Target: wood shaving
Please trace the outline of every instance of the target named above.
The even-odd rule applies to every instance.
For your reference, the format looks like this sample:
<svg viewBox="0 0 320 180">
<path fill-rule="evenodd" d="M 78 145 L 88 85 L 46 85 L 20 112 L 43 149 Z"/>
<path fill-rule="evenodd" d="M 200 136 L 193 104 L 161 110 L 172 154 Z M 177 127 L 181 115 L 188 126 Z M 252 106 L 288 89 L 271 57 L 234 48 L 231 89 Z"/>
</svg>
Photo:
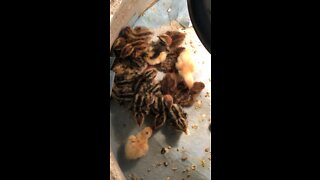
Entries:
<svg viewBox="0 0 320 180">
<path fill-rule="evenodd" d="M 192 170 L 196 170 L 196 166 L 194 165 L 192 165 L 191 168 Z"/>
<path fill-rule="evenodd" d="M 193 125 L 192 126 L 193 129 L 198 129 L 198 125 L 195 124 Z"/>
<path fill-rule="evenodd" d="M 195 108 L 196 109 L 197 109 L 201 108 L 202 102 L 203 101 L 199 100 L 194 104 Z"/>
<path fill-rule="evenodd" d="M 166 180 L 170 180 L 170 179 L 169 175 L 167 178 L 166 176 Z"/>
<path fill-rule="evenodd" d="M 205 160 L 201 160 L 201 163 L 202 167 L 205 167 Z"/>
<path fill-rule="evenodd" d="M 188 159 L 189 158 L 185 155 L 181 157 L 181 160 L 184 161 Z"/>
<path fill-rule="evenodd" d="M 177 167 L 173 167 L 172 170 L 175 171 L 178 169 Z"/>
</svg>

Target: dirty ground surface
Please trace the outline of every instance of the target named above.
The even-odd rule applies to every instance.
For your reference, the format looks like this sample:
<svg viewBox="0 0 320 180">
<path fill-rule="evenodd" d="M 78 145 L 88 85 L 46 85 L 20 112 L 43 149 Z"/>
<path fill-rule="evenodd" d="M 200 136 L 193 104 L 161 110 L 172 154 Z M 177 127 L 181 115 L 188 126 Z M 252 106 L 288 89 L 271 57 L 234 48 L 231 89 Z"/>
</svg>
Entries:
<svg viewBox="0 0 320 180">
<path fill-rule="evenodd" d="M 189 131 L 188 135 L 177 132 L 169 126 L 165 126 L 155 132 L 149 140 L 150 149 L 147 155 L 138 160 L 132 161 L 127 160 L 124 155 L 124 145 L 127 139 L 130 135 L 135 134 L 151 122 L 148 118 L 140 129 L 135 123 L 131 117 L 130 112 L 116 102 L 111 100 L 111 106 L 110 137 L 112 150 L 126 178 L 130 180 L 133 175 L 138 179 L 166 179 L 168 176 L 171 179 L 189 179 L 206 180 L 211 179 L 211 134 L 209 127 L 211 119 L 211 56 L 203 46 L 197 36 L 191 25 L 187 12 L 186 2 L 177 0 L 172 1 L 166 0 L 161 0 L 146 11 L 134 24 L 134 26 L 144 26 L 152 28 L 157 33 L 162 33 L 168 30 L 178 30 L 188 33 L 183 46 L 189 49 L 193 58 L 197 65 L 197 69 L 194 75 L 195 81 L 200 81 L 204 82 L 206 86 L 194 106 L 189 108 L 184 108 L 188 115 L 189 126 L 188 127 Z M 161 148 L 171 146 L 166 154 L 161 154 Z M 162 78 L 161 73 L 157 78 Z"/>
</svg>

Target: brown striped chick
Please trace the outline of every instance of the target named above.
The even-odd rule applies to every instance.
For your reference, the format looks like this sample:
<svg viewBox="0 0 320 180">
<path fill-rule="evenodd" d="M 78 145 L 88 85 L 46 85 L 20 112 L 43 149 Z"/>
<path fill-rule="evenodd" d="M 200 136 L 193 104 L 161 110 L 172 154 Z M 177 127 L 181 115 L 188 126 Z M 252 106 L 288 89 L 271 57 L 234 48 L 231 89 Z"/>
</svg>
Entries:
<svg viewBox="0 0 320 180">
<path fill-rule="evenodd" d="M 190 90 L 185 91 L 185 90 L 178 91 L 174 96 L 176 101 L 175 102 L 183 107 L 188 107 L 192 106 L 201 92 L 205 87 L 204 83 L 200 82 L 195 82 Z"/>
<path fill-rule="evenodd" d="M 150 45 L 145 41 L 143 40 L 138 40 L 133 42 L 132 42 L 125 45 L 121 50 L 120 54 L 120 58 L 125 58 L 130 56 L 136 58 L 140 56 L 143 52 L 147 50 Z"/>
<path fill-rule="evenodd" d="M 166 34 L 171 37 L 172 41 L 170 45 L 170 48 L 174 49 L 175 48 L 179 47 L 183 42 L 186 36 L 186 34 L 178 31 L 167 31 Z"/>
<path fill-rule="evenodd" d="M 151 136 L 152 134 L 152 130 L 150 127 L 146 127 L 140 132 L 135 135 L 130 135 L 127 142 L 125 146 L 125 154 L 127 159 L 131 160 L 135 160 L 142 157 L 146 155 L 149 149 L 148 140 Z"/>
<path fill-rule="evenodd" d="M 134 29 L 133 29 L 130 27 L 126 27 L 120 31 L 120 36 L 126 38 L 126 41 L 129 43 L 139 40 L 143 40 L 148 41 L 151 39 L 151 35 L 153 34 L 148 28 L 144 27 L 137 27 Z"/>
<path fill-rule="evenodd" d="M 173 95 L 177 88 L 178 82 L 177 75 L 174 73 L 167 73 L 161 81 L 160 84 L 161 82 L 161 90 L 163 94 L 168 94 Z"/>
<path fill-rule="evenodd" d="M 180 54 L 185 48 L 183 47 L 179 47 L 175 49 L 170 51 L 167 56 L 165 61 L 156 66 L 158 70 L 164 72 L 164 73 L 177 72 L 175 65 L 177 61 L 177 59 Z"/>
<path fill-rule="evenodd" d="M 156 65 L 161 63 L 165 61 L 166 60 L 169 49 L 169 47 L 172 42 L 172 40 L 168 35 L 164 34 L 157 37 L 160 39 L 149 48 L 149 51 L 145 57 L 146 58 L 144 58 L 149 65 Z"/>
<path fill-rule="evenodd" d="M 158 54 L 160 55 L 154 58 L 151 58 L 147 56 L 147 57 L 144 58 L 146 62 L 150 65 L 155 65 L 159 64 L 165 60 L 166 60 L 167 53 L 165 52 L 161 52 Z M 152 54 L 154 54 L 153 52 Z"/>
<path fill-rule="evenodd" d="M 191 59 L 190 52 L 186 49 L 182 52 L 181 52 L 177 60 L 176 67 L 179 73 L 183 78 L 185 82 L 189 89 L 193 86 L 194 81 L 193 76 L 193 74 L 195 70 L 195 64 L 193 60 Z"/>
</svg>

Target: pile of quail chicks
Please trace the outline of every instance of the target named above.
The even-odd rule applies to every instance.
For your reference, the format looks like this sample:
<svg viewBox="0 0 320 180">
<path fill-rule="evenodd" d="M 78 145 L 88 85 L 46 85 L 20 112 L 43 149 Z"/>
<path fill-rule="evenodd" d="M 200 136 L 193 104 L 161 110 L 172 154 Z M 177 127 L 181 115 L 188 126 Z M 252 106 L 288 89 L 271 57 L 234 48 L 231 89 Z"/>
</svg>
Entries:
<svg viewBox="0 0 320 180">
<path fill-rule="evenodd" d="M 188 124 L 187 115 L 181 107 L 188 107 L 192 106 L 198 96 L 205 86 L 203 82 L 195 82 L 193 78 L 193 74 L 195 70 L 195 65 L 190 56 L 188 49 L 181 46 L 185 38 L 186 34 L 178 31 L 168 31 L 164 34 L 158 35 L 156 41 L 152 41 L 154 34 L 151 30 L 145 27 L 125 27 L 120 33 L 118 38 L 114 42 L 112 49 L 116 57 L 116 59 L 112 69 L 115 73 L 114 86 L 112 90 L 112 98 L 116 100 L 121 104 L 129 104 L 129 109 L 132 113 L 133 118 L 140 127 L 143 124 L 146 117 L 151 116 L 154 121 L 151 126 L 152 130 L 160 129 L 166 123 L 173 126 L 178 130 L 187 133 Z M 165 73 L 164 77 L 160 82 L 155 79 L 159 71 Z"/>
</svg>

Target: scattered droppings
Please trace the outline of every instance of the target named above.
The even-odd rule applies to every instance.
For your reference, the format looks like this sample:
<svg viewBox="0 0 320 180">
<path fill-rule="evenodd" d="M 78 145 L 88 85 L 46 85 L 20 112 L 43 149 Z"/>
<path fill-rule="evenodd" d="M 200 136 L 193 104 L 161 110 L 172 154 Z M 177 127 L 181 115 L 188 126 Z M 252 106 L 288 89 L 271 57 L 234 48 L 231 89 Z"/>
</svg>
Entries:
<svg viewBox="0 0 320 180">
<path fill-rule="evenodd" d="M 183 170 L 182 173 L 185 173 L 186 171 L 187 170 Z"/>
<path fill-rule="evenodd" d="M 167 12 L 171 12 L 171 8 L 168 8 Z"/>
<path fill-rule="evenodd" d="M 209 148 L 205 148 L 205 152 L 209 152 Z"/>
<path fill-rule="evenodd" d="M 188 174 L 187 177 L 188 178 L 192 175 Z"/>
<path fill-rule="evenodd" d="M 168 167 L 166 166 L 168 166 L 168 162 L 164 162 L 164 166 Z"/>
<path fill-rule="evenodd" d="M 166 148 L 170 149 L 173 147 L 169 146 Z"/>
<path fill-rule="evenodd" d="M 161 163 L 158 163 L 155 165 L 160 166 L 161 166 Z"/>
<path fill-rule="evenodd" d="M 162 148 L 161 150 L 161 154 L 165 154 L 167 151 L 167 149 L 166 148 Z"/>
<path fill-rule="evenodd" d="M 208 158 L 211 162 L 211 157 L 209 157 Z"/>
<path fill-rule="evenodd" d="M 205 167 L 205 160 L 201 160 L 201 163 L 202 167 Z"/>
<path fill-rule="evenodd" d="M 191 168 L 192 170 L 196 170 L 196 166 L 194 165 L 192 165 Z"/>
<path fill-rule="evenodd" d="M 208 119 L 209 123 L 211 120 L 209 117 Z M 211 124 L 210 123 L 210 125 L 211 125 Z"/>
<path fill-rule="evenodd" d="M 173 167 L 172 170 L 175 171 L 178 169 L 177 167 Z"/>
<path fill-rule="evenodd" d="M 195 124 L 193 125 L 192 126 L 193 129 L 197 129 L 198 127 L 199 126 Z"/>
<path fill-rule="evenodd" d="M 150 172 L 152 170 L 149 168 L 148 167 L 147 172 Z"/>
<path fill-rule="evenodd" d="M 206 92 L 205 95 L 205 97 L 210 97 L 210 96 L 209 92 Z"/>
<path fill-rule="evenodd" d="M 177 148 L 178 153 L 179 152 L 179 148 Z"/>
</svg>

